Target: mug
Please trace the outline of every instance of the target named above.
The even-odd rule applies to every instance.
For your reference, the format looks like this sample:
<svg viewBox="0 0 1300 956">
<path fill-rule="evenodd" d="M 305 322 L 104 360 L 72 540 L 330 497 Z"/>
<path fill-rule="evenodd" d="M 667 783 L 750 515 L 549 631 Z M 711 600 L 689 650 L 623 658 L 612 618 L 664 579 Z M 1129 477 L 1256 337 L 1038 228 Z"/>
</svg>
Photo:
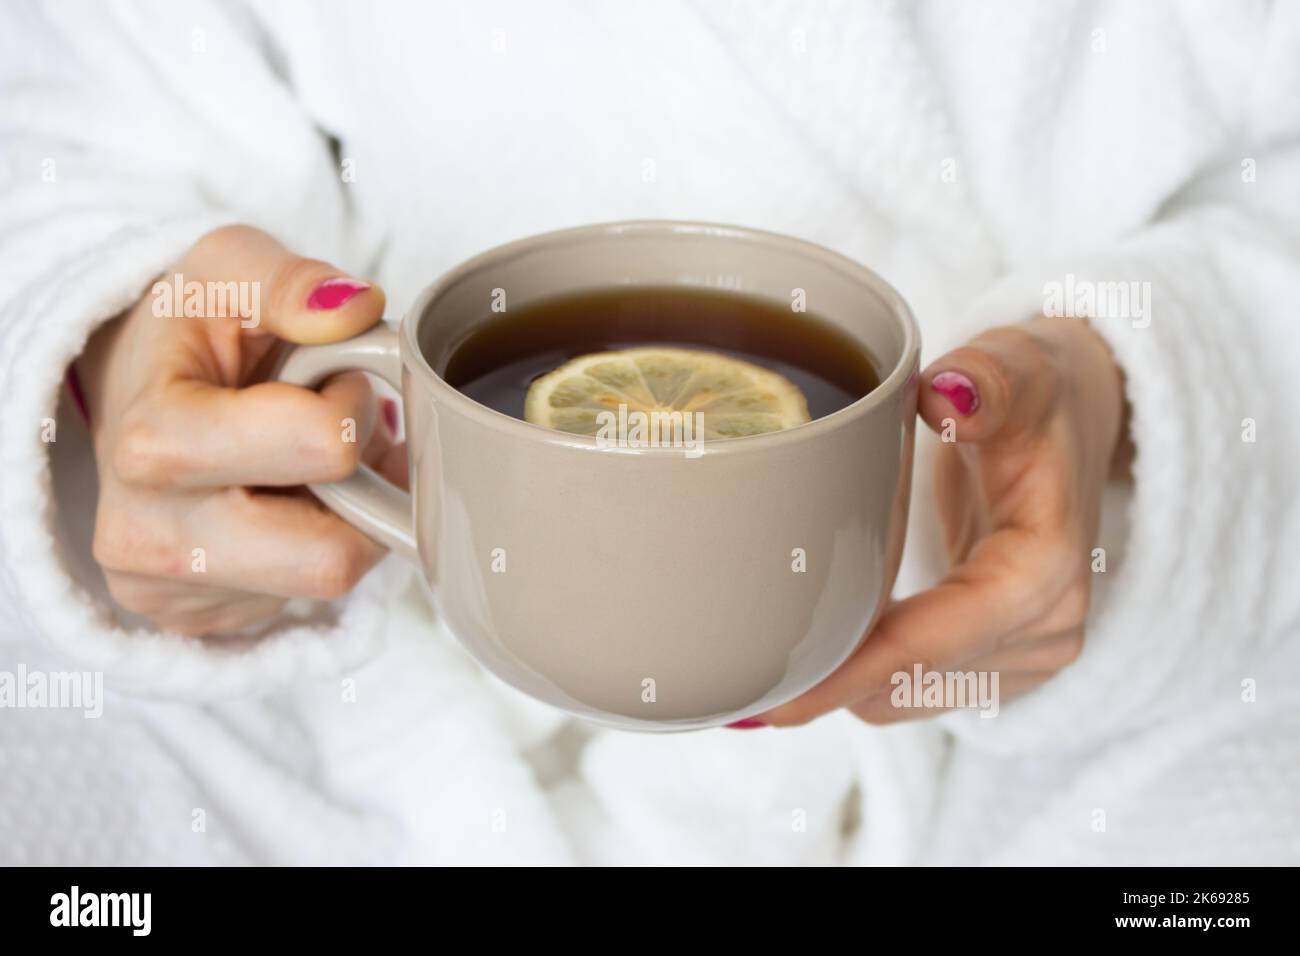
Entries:
<svg viewBox="0 0 1300 956">
<path fill-rule="evenodd" d="M 309 388 L 338 372 L 360 369 L 385 379 L 401 391 L 410 465 L 408 494 L 364 467 L 344 481 L 311 488 L 322 501 L 352 524 L 420 567 L 439 614 L 466 649 L 493 674 L 536 699 L 608 726 L 668 732 L 723 725 L 770 709 L 810 689 L 843 663 L 867 635 L 891 591 L 901 557 L 910 492 L 920 341 L 915 321 L 902 297 L 868 268 L 809 242 L 747 228 L 690 222 L 638 221 L 578 227 L 516 241 L 479 255 L 442 276 L 418 297 L 396 330 L 384 324 L 343 343 L 297 347 L 285 360 L 278 377 Z M 789 303 L 800 289 L 808 311 L 839 327 L 878 360 L 881 383 L 873 392 L 831 415 L 782 431 L 704 443 L 697 455 L 670 447 L 624 447 L 527 423 L 474 402 L 440 378 L 459 342 L 493 316 L 494 295 L 514 308 L 552 297 L 619 286 L 668 285 L 727 290 Z"/>
</svg>

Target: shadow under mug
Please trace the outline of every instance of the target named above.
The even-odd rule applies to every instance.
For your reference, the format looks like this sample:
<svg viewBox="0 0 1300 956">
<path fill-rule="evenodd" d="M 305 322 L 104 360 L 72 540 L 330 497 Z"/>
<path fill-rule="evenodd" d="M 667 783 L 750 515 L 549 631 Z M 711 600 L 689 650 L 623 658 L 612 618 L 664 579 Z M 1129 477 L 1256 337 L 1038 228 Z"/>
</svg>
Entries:
<svg viewBox="0 0 1300 956">
<path fill-rule="evenodd" d="M 496 676 L 536 699 L 604 724 L 635 730 L 689 730 L 721 725 L 770 709 L 817 685 L 857 648 L 888 598 L 901 558 L 910 490 L 920 342 L 916 324 L 904 300 L 871 270 L 828 250 L 797 239 L 739 227 L 674 221 L 638 221 L 580 227 L 524 239 L 481 254 L 442 276 L 420 295 L 397 329 L 382 325 L 348 342 L 295 348 L 280 369 L 281 380 L 310 387 L 339 372 L 361 368 L 401 389 L 410 462 L 409 495 L 364 467 L 345 481 L 311 488 L 327 507 L 420 567 L 441 616 L 470 653 Z M 881 385 L 841 411 L 785 431 L 708 443 L 694 456 L 672 447 L 628 448 L 527 423 L 478 404 L 440 378 L 450 356 L 473 328 L 492 317 L 493 290 L 506 290 L 509 308 L 586 290 L 669 285 L 731 290 L 787 303 L 802 288 L 808 311 L 844 330 L 879 362 Z"/>
</svg>

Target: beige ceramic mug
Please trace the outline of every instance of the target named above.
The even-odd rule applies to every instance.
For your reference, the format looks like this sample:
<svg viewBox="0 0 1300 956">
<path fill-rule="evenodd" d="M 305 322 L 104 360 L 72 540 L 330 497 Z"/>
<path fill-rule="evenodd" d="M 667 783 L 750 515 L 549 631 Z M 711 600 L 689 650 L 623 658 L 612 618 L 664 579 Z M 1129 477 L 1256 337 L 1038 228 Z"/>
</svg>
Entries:
<svg viewBox="0 0 1300 956">
<path fill-rule="evenodd" d="M 484 253 L 444 275 L 421 294 L 396 330 L 384 325 L 342 344 L 296 348 L 281 368 L 281 379 L 310 387 L 348 368 L 372 372 L 401 389 L 410 459 L 409 495 L 364 469 L 346 481 L 312 488 L 324 502 L 356 526 L 420 566 L 440 613 L 470 653 L 498 677 L 535 698 L 580 716 L 629 730 L 687 730 L 726 724 L 781 704 L 819 683 L 856 649 L 888 598 L 901 558 L 910 488 L 919 352 L 919 333 L 905 301 L 877 275 L 844 257 L 803 241 L 744 228 L 683 222 L 643 221 L 580 227 L 526 239 Z M 708 443 L 697 456 L 669 447 L 626 448 L 530 424 L 475 403 L 440 377 L 459 341 L 492 316 L 493 290 L 504 289 L 511 309 L 556 296 L 617 286 L 677 285 L 738 291 L 790 304 L 794 289 L 803 289 L 808 311 L 836 324 L 876 359 L 882 382 L 873 392 L 834 414 L 781 432 Z"/>
</svg>

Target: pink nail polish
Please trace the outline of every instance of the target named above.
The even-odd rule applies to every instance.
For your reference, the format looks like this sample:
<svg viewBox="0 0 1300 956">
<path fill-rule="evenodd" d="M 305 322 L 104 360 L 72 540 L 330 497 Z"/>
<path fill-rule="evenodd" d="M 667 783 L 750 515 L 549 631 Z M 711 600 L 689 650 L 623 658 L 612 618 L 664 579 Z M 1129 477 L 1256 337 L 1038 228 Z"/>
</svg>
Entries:
<svg viewBox="0 0 1300 956">
<path fill-rule="evenodd" d="M 381 403 L 381 413 L 386 426 L 391 433 L 396 434 L 398 426 L 398 412 L 396 402 L 390 399 L 383 399 Z"/>
<path fill-rule="evenodd" d="M 946 397 L 960 415 L 967 416 L 974 413 L 980 407 L 980 398 L 975 385 L 965 374 L 953 371 L 944 371 L 935 376 L 931 383 L 931 388 Z"/>
<path fill-rule="evenodd" d="M 733 729 L 752 729 L 769 726 L 761 720 L 753 719 L 744 719 L 725 725 L 725 727 Z"/>
<path fill-rule="evenodd" d="M 340 307 L 356 295 L 370 288 L 370 284 L 347 277 L 336 277 L 323 282 L 314 289 L 306 303 L 311 310 L 332 310 Z"/>
</svg>

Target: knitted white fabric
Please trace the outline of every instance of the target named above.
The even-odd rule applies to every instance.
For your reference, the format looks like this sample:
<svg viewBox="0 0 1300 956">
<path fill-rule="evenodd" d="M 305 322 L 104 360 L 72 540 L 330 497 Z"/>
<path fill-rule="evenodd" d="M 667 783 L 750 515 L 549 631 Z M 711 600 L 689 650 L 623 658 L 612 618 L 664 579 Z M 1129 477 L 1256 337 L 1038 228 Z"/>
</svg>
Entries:
<svg viewBox="0 0 1300 956">
<path fill-rule="evenodd" d="M 883 3 L 520 4 L 490 9 L 409 3 L 7 3 L 0 15 L 0 365 L 6 436 L 0 451 L 0 671 L 102 671 L 108 695 L 100 719 L 57 709 L 0 709 L 0 862 L 98 863 L 255 862 L 1101 863 L 1300 862 L 1300 594 L 1294 569 L 1300 562 L 1300 432 L 1292 412 L 1300 360 L 1291 314 L 1300 296 L 1300 15 L 1288 4 Z M 971 713 L 877 730 L 838 713 L 802 729 L 646 737 L 587 729 L 506 689 L 464 656 L 394 558 L 337 607 L 311 608 L 256 639 L 224 644 L 155 633 L 111 609 L 88 551 L 95 490 L 84 430 L 59 402 L 61 375 L 96 325 L 123 311 L 202 232 L 221 222 L 250 221 L 296 248 L 382 282 L 396 311 L 441 270 L 498 242 L 568 224 L 646 216 L 737 222 L 808 237 L 872 265 L 913 303 L 932 359 L 976 330 L 1040 313 L 1048 282 L 1151 284 L 1147 315 L 1091 316 L 1124 367 L 1138 453 L 1134 486 L 1108 504 L 1087 644 L 1079 662 L 990 721 Z M 923 436 L 902 593 L 926 586 L 941 572 Z M 46 420 L 58 417 L 57 443 L 41 440 Z"/>
</svg>

